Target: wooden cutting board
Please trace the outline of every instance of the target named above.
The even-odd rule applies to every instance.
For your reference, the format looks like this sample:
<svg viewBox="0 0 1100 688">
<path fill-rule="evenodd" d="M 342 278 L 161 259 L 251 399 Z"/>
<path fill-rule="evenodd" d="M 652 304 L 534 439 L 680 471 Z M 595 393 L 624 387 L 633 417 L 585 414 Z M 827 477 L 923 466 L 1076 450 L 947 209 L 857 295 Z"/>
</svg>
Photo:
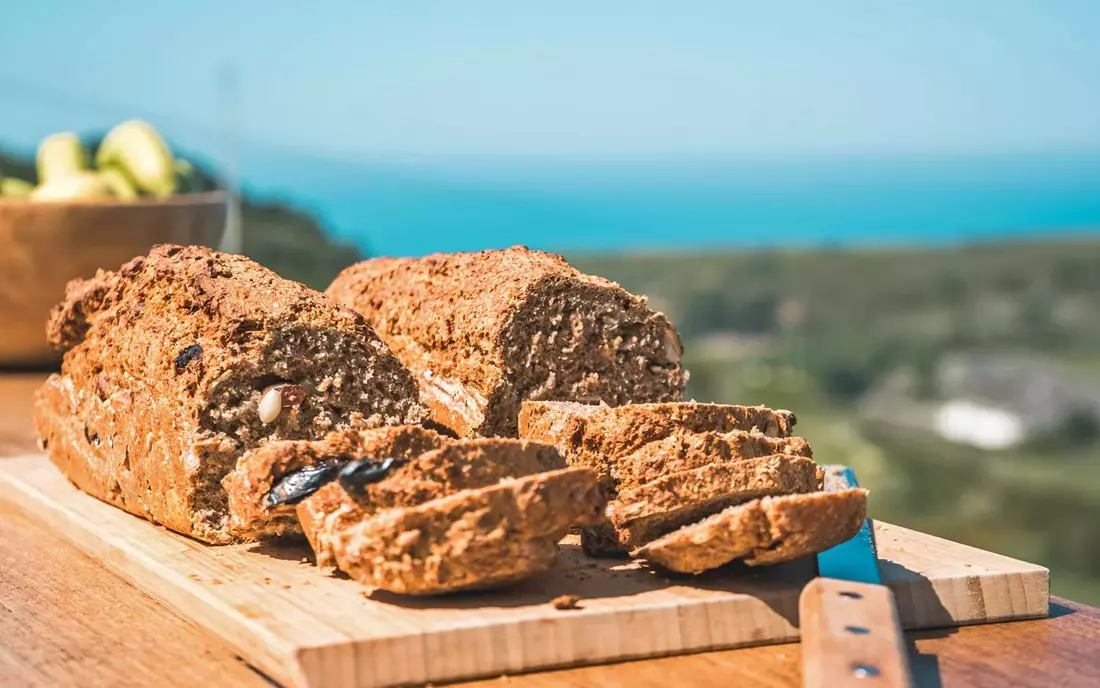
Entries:
<svg viewBox="0 0 1100 688">
<path fill-rule="evenodd" d="M 384 593 L 369 595 L 354 581 L 321 573 L 310 564 L 308 547 L 259 545 L 207 546 L 139 519 L 77 491 L 41 454 L 3 461 L 0 471 L 0 497 L 48 524 L 73 544 L 194 622 L 221 636 L 252 664 L 280 683 L 296 686 L 350 687 L 435 682 L 537 669 L 797 640 L 798 592 L 815 573 L 813 558 L 763 570 L 732 566 L 697 577 L 669 578 L 632 561 L 588 559 L 573 538 L 564 540 L 559 565 L 552 571 L 507 590 L 436 598 L 406 598 Z M 1048 569 L 885 523 L 876 523 L 881 572 L 896 596 L 903 625 L 910 629 L 1047 616 Z M 558 610 L 551 601 L 566 593 L 580 596 L 579 609 Z"/>
</svg>

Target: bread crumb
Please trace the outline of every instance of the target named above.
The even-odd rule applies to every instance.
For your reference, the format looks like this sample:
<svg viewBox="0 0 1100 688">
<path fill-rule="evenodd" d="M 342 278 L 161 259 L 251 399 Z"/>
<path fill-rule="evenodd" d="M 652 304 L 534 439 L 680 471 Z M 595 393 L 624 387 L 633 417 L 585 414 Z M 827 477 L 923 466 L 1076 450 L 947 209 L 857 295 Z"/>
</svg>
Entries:
<svg viewBox="0 0 1100 688">
<path fill-rule="evenodd" d="M 581 609 L 579 602 L 581 598 L 577 595 L 569 594 L 564 594 L 551 601 L 551 605 L 556 609 L 561 610 L 570 610 Z"/>
</svg>

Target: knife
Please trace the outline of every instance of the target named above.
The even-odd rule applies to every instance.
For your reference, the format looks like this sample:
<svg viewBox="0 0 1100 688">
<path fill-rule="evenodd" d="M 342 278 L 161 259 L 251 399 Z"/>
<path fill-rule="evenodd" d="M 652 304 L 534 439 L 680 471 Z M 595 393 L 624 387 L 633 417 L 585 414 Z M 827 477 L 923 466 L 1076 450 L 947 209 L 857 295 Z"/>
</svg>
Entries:
<svg viewBox="0 0 1100 688">
<path fill-rule="evenodd" d="M 893 593 L 882 583 L 878 567 L 876 546 L 870 520 L 866 519 L 855 537 L 817 555 L 819 575 L 803 589 L 799 601 L 802 654 L 803 684 L 804 688 L 826 688 L 871 687 L 910 688 L 913 684 Z M 841 466 L 826 466 L 824 488 L 827 492 L 859 487 L 852 468 Z"/>
</svg>

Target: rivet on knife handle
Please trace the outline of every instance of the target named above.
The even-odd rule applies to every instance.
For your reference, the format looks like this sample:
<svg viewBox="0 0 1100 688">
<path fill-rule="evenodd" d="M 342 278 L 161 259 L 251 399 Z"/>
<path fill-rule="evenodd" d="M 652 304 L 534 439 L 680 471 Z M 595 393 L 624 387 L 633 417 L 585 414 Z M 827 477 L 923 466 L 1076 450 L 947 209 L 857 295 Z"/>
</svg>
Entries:
<svg viewBox="0 0 1100 688">
<path fill-rule="evenodd" d="M 884 586 L 817 577 L 804 587 L 799 603 L 803 676 L 803 685 L 807 688 L 870 688 L 874 686 L 896 688 L 912 686 L 906 651 L 892 592 Z"/>
</svg>

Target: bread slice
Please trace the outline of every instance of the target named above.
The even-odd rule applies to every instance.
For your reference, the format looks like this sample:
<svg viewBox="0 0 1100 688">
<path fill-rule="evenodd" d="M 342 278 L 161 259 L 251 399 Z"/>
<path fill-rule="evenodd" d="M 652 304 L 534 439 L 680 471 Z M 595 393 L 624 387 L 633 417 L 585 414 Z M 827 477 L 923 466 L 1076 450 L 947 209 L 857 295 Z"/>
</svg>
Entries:
<svg viewBox="0 0 1100 688">
<path fill-rule="evenodd" d="M 769 457 L 711 464 L 697 468 L 671 473 L 646 484 L 623 491 L 608 506 L 607 515 L 618 533 L 618 539 L 624 549 L 635 549 L 662 535 L 729 506 L 765 496 L 812 492 L 820 488 L 819 468 L 811 458 L 780 455 Z"/>
<path fill-rule="evenodd" d="M 700 573 L 739 559 L 752 566 L 778 564 L 820 552 L 854 537 L 866 518 L 866 491 L 860 488 L 841 491 L 768 497 L 731 507 L 691 525 L 685 526 L 641 547 L 635 554 L 672 571 L 687 573 Z"/>
<path fill-rule="evenodd" d="M 668 474 L 718 463 L 765 457 L 782 454 L 812 458 L 812 450 L 807 440 L 801 437 L 770 437 L 760 432 L 735 430 L 727 432 L 689 432 L 679 431 L 667 437 L 647 443 L 631 453 L 615 458 L 611 469 L 619 492 L 648 483 Z"/>
<path fill-rule="evenodd" d="M 393 470 L 388 476 L 350 494 L 338 480 L 330 483 L 297 505 L 297 517 L 315 553 L 318 567 L 334 566 L 334 543 L 344 531 L 385 509 L 411 507 L 465 490 L 488 487 L 504 479 L 527 476 L 565 468 L 564 460 L 553 446 L 520 440 L 501 438 L 482 438 L 473 440 L 451 441 L 439 448 L 414 457 L 412 461 Z"/>
<path fill-rule="evenodd" d="M 499 586 L 517 581 L 549 569 L 556 559 L 557 543 L 573 525 L 594 522 L 600 518 L 604 504 L 592 471 L 572 468 L 502 481 L 490 487 L 463 491 L 413 507 L 389 509 L 341 531 L 332 546 L 337 566 L 364 585 L 400 594 L 422 595 Z"/>
<path fill-rule="evenodd" d="M 334 431 L 419 422 L 426 411 L 417 403 L 417 383 L 361 316 L 301 284 L 283 278 L 243 256 L 224 254 L 203 247 L 162 245 L 112 271 L 99 271 L 94 277 L 69 283 L 64 300 L 52 310 L 47 327 L 48 341 L 65 352 L 60 374 L 51 375 L 35 397 L 35 423 L 42 445 L 62 472 L 82 490 L 100 499 L 208 543 L 229 543 L 227 495 L 221 481 L 244 453 L 274 439 L 319 439 Z M 259 402 L 268 394 L 282 399 L 282 405 L 265 405 L 275 416 L 260 413 Z"/>
<path fill-rule="evenodd" d="M 618 466 L 624 459 L 648 444 L 671 437 L 694 433 L 742 431 L 760 433 L 768 437 L 789 437 L 796 420 L 790 411 L 773 411 L 762 406 L 754 407 L 683 402 L 633 404 L 616 407 L 583 404 L 568 402 L 526 401 L 519 415 L 519 432 L 521 437 L 555 445 L 571 466 L 587 466 L 596 471 L 602 485 L 610 497 L 617 492 Z M 649 465 L 651 457 L 643 457 L 643 463 Z"/>
<path fill-rule="evenodd" d="M 452 440 L 420 426 L 403 425 L 358 431 L 346 430 L 332 433 L 320 440 L 288 440 L 269 442 L 245 454 L 238 462 L 235 469 L 222 480 L 227 495 L 230 518 L 227 529 L 234 537 L 245 538 L 302 533 L 293 505 L 269 507 L 265 499 L 278 480 L 289 473 L 332 459 L 395 458 L 412 459 L 449 444 Z"/>
<path fill-rule="evenodd" d="M 578 272 L 559 256 L 517 246 L 503 250 L 430 255 L 420 258 L 377 258 L 359 263 L 342 271 L 326 292 L 338 301 L 362 314 L 415 376 L 434 420 L 452 429 L 459 436 L 516 436 L 519 405 L 524 399 L 566 399 L 613 403 L 681 400 L 687 376 L 679 364 L 683 349 L 675 329 L 665 316 L 650 309 L 644 298 L 629 293 L 610 281 Z"/>
</svg>

